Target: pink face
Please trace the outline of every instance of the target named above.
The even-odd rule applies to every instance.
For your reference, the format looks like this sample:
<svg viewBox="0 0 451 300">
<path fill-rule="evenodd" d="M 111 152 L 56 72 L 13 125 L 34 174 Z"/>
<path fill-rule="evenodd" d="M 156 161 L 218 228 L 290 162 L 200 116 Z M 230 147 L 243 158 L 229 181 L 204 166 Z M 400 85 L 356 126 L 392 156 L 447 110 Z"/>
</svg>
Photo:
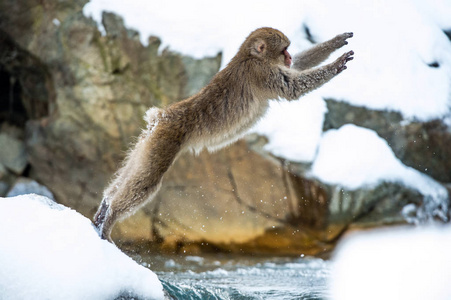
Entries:
<svg viewBox="0 0 451 300">
<path fill-rule="evenodd" d="M 286 67 L 290 68 L 292 62 L 292 58 L 288 51 L 286 50 L 288 49 L 284 49 L 283 53 L 285 57 L 284 62 Z"/>
</svg>

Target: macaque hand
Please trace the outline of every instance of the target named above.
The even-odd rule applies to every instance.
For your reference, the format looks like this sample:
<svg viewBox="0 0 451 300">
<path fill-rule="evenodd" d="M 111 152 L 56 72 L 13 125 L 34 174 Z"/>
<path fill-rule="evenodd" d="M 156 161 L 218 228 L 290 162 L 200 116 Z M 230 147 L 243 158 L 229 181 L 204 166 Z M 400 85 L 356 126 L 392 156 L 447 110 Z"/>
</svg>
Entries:
<svg viewBox="0 0 451 300">
<path fill-rule="evenodd" d="M 354 51 L 351 50 L 351 51 L 345 53 L 334 62 L 333 65 L 335 66 L 337 74 L 341 73 L 343 70 L 347 69 L 346 64 L 349 61 L 353 59 Z"/>
<path fill-rule="evenodd" d="M 334 49 L 338 49 L 349 43 L 346 40 L 353 37 L 353 33 L 352 32 L 348 32 L 346 33 L 340 34 L 335 37 L 331 40 L 333 45 L 336 48 Z"/>
</svg>

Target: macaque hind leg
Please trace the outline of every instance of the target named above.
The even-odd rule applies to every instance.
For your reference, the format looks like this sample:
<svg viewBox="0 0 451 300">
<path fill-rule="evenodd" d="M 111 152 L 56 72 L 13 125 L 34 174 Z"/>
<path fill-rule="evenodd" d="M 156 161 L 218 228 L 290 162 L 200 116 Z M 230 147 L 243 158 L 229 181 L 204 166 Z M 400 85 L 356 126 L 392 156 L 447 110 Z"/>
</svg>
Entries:
<svg viewBox="0 0 451 300">
<path fill-rule="evenodd" d="M 152 199 L 159 189 L 161 185 L 162 177 L 174 160 L 180 148 L 172 142 L 163 138 L 155 139 L 150 136 L 142 136 L 126 160 L 124 165 L 118 172 L 116 178 L 105 191 L 103 200 L 94 218 L 94 224 L 99 232 L 101 238 L 111 240 L 110 236 L 113 226 L 117 221 L 126 217 L 134 213 L 145 204 Z"/>
<path fill-rule="evenodd" d="M 348 44 L 347 39 L 353 37 L 353 33 L 349 32 L 350 33 L 344 33 L 336 36 L 330 40 L 316 45 L 311 48 L 304 51 L 298 54 L 294 57 L 293 64 L 293 68 L 300 71 L 309 69 L 314 67 L 318 65 L 327 59 L 331 53 L 345 45 Z"/>
</svg>

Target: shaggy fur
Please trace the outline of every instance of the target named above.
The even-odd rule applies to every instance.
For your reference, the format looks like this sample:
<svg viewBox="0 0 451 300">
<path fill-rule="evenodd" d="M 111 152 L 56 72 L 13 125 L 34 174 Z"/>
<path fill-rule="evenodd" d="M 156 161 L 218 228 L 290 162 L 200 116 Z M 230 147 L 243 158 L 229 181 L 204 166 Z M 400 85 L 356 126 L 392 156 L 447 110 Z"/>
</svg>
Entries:
<svg viewBox="0 0 451 300">
<path fill-rule="evenodd" d="M 215 76 L 208 85 L 197 94 L 183 101 L 175 103 L 164 109 L 152 108 L 146 113 L 147 128 L 141 134 L 138 141 L 125 160 L 123 166 L 117 172 L 114 179 L 105 191 L 102 202 L 94 218 L 94 223 L 101 237 L 109 240 L 112 227 L 117 220 L 124 218 L 133 213 L 148 201 L 152 199 L 161 186 L 162 177 L 178 156 L 185 151 L 200 152 L 205 148 L 214 151 L 232 143 L 238 139 L 265 114 L 270 99 L 284 98 L 292 101 L 322 85 L 346 68 L 345 63 L 352 59 L 353 51 L 346 53 L 332 63 L 321 67 L 310 69 L 327 58 L 330 53 L 346 44 L 346 39 L 352 37 L 351 33 L 340 34 L 331 40 L 318 45 L 296 56 L 293 69 L 290 69 L 291 57 L 287 51 L 290 41 L 282 32 L 271 28 L 260 28 L 251 33 L 246 39 L 235 56 L 226 67 Z"/>
</svg>

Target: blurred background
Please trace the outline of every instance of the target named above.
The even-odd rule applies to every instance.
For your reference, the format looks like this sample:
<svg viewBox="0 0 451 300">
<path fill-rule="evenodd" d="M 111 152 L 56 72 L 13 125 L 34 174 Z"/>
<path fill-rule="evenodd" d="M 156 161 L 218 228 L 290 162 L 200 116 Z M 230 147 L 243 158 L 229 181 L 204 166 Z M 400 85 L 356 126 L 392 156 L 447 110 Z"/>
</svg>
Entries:
<svg viewBox="0 0 451 300">
<path fill-rule="evenodd" d="M 100 202 L 103 190 L 145 124 L 142 117 L 150 106 L 163 107 L 196 93 L 232 58 L 241 43 L 252 30 L 262 26 L 278 28 L 292 40 L 291 55 L 343 32 L 355 32 L 349 44 L 331 55 L 331 61 L 346 50 L 355 50 L 355 58 L 344 72 L 320 89 L 296 101 L 274 101 L 268 114 L 244 139 L 216 153 L 187 154 L 181 157 L 166 175 L 158 196 L 132 217 L 115 226 L 113 238 L 117 244 L 137 251 L 150 249 L 161 252 L 197 254 L 215 252 L 247 254 L 303 255 L 327 256 L 346 232 L 404 224 L 449 223 L 451 176 L 451 3 L 447 1 L 396 0 L 370 1 L 228 1 L 224 3 L 209 1 L 113 1 L 1 0 L 0 5 L 0 197 L 32 192 L 46 195 L 92 219 Z"/>
</svg>

